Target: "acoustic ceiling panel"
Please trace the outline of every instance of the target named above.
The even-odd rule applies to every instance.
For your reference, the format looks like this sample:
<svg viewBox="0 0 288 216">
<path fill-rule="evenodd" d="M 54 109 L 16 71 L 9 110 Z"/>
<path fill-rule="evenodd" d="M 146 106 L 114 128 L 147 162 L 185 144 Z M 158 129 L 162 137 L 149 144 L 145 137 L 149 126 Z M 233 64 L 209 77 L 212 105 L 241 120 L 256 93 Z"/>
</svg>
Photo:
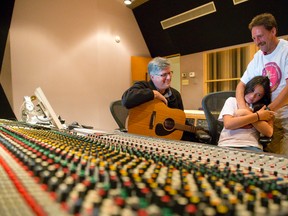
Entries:
<svg viewBox="0 0 288 216">
<path fill-rule="evenodd" d="M 234 5 L 236 5 L 247 1 L 249 0 L 233 0 Z"/>
<path fill-rule="evenodd" d="M 234 5 L 233 0 L 150 0 L 134 9 L 133 12 L 141 31 L 150 53 L 152 57 L 159 56 L 166 56 L 176 54 L 184 55 L 236 45 L 245 43 L 252 42 L 251 35 L 248 25 L 253 17 L 258 14 L 266 12 L 272 13 L 276 18 L 278 25 L 278 36 L 288 35 L 288 21 L 287 16 L 288 0 L 249 0 L 240 4 Z M 215 5 L 216 12 L 189 21 L 166 29 L 162 28 L 161 21 L 167 20 L 171 18 L 209 3 L 213 1 Z M 176 23 L 182 22 L 175 19 Z M 172 23 L 166 23 L 169 24 L 171 27 Z"/>
<path fill-rule="evenodd" d="M 162 28 L 165 29 L 181 24 L 198 18 L 212 13 L 216 12 L 216 8 L 214 3 L 213 1 L 211 2 L 198 7 L 182 13 L 167 19 L 161 21 Z"/>
</svg>

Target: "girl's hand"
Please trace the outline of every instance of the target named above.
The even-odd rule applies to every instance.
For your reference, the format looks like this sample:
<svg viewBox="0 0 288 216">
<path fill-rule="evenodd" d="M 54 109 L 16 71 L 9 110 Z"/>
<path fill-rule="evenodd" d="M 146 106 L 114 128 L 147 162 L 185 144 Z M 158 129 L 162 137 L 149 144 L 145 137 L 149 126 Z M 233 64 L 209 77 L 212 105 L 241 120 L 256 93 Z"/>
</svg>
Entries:
<svg viewBox="0 0 288 216">
<path fill-rule="evenodd" d="M 260 110 L 255 113 L 258 113 L 259 119 L 257 120 L 261 120 L 268 121 L 273 120 L 275 116 L 275 112 L 267 110 L 265 110 L 266 106 L 263 106 Z"/>
</svg>

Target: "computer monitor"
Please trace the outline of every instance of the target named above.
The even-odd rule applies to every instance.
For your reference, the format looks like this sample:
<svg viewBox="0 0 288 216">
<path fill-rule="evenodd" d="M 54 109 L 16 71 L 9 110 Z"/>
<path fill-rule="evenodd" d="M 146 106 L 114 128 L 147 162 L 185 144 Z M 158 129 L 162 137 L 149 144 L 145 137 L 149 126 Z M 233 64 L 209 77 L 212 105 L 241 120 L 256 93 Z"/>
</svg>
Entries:
<svg viewBox="0 0 288 216">
<path fill-rule="evenodd" d="M 59 119 L 53 109 L 45 95 L 40 87 L 39 87 L 35 89 L 34 93 L 36 97 L 37 101 L 37 108 L 35 109 L 39 108 L 46 119 L 47 118 L 56 128 L 60 129 L 64 129 L 64 127 L 61 123 Z"/>
</svg>

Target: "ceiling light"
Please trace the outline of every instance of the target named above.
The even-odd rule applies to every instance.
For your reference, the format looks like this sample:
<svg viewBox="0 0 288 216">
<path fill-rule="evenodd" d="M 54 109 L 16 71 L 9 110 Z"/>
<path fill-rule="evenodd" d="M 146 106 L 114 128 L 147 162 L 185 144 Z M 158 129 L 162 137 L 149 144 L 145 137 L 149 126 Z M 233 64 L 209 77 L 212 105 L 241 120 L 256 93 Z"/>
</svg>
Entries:
<svg viewBox="0 0 288 216">
<path fill-rule="evenodd" d="M 132 2 L 132 0 L 124 0 L 124 4 L 126 5 L 130 5 Z"/>
</svg>

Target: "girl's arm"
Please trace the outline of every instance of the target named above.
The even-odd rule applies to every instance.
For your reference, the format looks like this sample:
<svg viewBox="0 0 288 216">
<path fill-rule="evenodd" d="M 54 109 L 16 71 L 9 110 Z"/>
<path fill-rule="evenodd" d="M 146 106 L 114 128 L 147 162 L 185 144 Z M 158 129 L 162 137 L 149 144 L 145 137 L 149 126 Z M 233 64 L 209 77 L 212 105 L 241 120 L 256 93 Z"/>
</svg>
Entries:
<svg viewBox="0 0 288 216">
<path fill-rule="evenodd" d="M 258 117 L 256 113 L 251 113 L 249 114 L 240 116 L 224 115 L 223 117 L 224 127 L 227 129 L 232 130 L 241 128 L 250 124 L 254 123 L 258 121 Z"/>
<path fill-rule="evenodd" d="M 254 113 L 249 112 L 242 109 L 237 110 L 236 114 L 235 116 L 229 115 L 224 115 L 223 117 L 224 127 L 231 130 L 238 129 L 247 125 L 255 123 L 259 121 L 269 121 L 273 119 L 274 115 L 275 114 L 271 111 L 265 110 L 265 106 L 263 106 L 260 110 Z M 262 128 L 260 123 L 260 125 L 258 126 Z"/>
<path fill-rule="evenodd" d="M 264 121 L 260 120 L 262 121 L 258 121 L 254 123 L 253 124 L 253 125 L 257 131 L 258 131 L 265 136 L 270 137 L 272 137 L 273 133 L 273 120 L 268 121 Z"/>
</svg>

